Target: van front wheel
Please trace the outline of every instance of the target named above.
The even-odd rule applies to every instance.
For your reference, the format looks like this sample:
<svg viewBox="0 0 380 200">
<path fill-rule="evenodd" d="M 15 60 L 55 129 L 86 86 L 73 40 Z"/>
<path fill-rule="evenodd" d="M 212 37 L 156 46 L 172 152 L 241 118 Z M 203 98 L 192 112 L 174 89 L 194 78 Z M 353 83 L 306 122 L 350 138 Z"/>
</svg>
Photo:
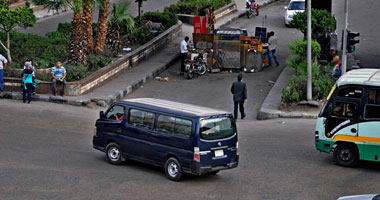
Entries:
<svg viewBox="0 0 380 200">
<path fill-rule="evenodd" d="M 176 158 L 171 157 L 166 161 L 165 166 L 166 175 L 169 180 L 176 181 L 180 181 L 183 175 L 181 164 L 179 162 Z"/>
<path fill-rule="evenodd" d="M 347 167 L 353 167 L 357 164 L 358 160 L 358 153 L 356 149 L 353 145 L 345 144 L 341 144 L 339 145 L 338 145 L 334 152 L 334 158 L 339 165 Z"/>
<path fill-rule="evenodd" d="M 108 162 L 112 164 L 117 165 L 121 164 L 122 160 L 122 155 L 121 151 L 119 147 L 116 143 L 109 143 L 106 148 L 106 155 Z"/>
</svg>

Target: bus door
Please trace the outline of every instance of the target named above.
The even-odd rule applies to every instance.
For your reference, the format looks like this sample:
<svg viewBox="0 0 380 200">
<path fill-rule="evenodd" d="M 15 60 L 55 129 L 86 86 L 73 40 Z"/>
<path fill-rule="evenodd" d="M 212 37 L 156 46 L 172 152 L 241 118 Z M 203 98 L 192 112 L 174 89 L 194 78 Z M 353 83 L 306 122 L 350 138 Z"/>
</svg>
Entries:
<svg viewBox="0 0 380 200">
<path fill-rule="evenodd" d="M 380 161 L 380 89 L 374 88 L 370 88 L 366 96 L 365 101 L 363 116 L 363 120 L 359 124 L 359 128 L 360 132 L 359 135 L 362 139 L 364 143 L 364 160 Z"/>
<path fill-rule="evenodd" d="M 327 109 L 328 114 L 326 115 L 325 126 L 325 133 L 328 138 L 330 138 L 339 132 L 345 135 L 350 136 L 358 136 L 358 121 L 360 101 L 359 100 L 340 98 L 338 97 L 334 99 L 330 103 Z"/>
</svg>

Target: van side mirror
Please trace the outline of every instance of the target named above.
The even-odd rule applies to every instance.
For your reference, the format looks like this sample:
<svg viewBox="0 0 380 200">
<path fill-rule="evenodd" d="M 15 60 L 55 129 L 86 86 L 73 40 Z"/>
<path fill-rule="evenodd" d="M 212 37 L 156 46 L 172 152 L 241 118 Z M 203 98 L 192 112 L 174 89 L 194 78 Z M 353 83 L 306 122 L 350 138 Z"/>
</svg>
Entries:
<svg viewBox="0 0 380 200">
<path fill-rule="evenodd" d="M 99 116 L 100 119 L 103 119 L 104 117 L 104 111 L 100 111 Z"/>
</svg>

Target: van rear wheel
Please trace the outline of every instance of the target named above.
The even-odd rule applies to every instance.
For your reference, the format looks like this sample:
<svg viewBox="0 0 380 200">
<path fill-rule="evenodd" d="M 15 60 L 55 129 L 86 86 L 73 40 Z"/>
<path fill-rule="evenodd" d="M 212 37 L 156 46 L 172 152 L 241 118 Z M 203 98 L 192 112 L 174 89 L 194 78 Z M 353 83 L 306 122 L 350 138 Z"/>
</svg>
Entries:
<svg viewBox="0 0 380 200">
<path fill-rule="evenodd" d="M 338 164 L 339 165 L 347 167 L 353 167 L 357 164 L 358 160 L 358 153 L 356 149 L 353 145 L 347 144 L 339 144 L 335 150 L 334 153 L 334 158 L 335 160 Z"/>
<path fill-rule="evenodd" d="M 108 162 L 112 164 L 117 165 L 121 164 L 122 160 L 122 153 L 119 147 L 116 143 L 109 143 L 106 148 L 106 151 L 105 151 Z"/>
<path fill-rule="evenodd" d="M 172 157 L 168 159 L 165 164 L 165 170 L 167 178 L 172 181 L 179 181 L 182 179 L 183 173 L 181 165 L 177 159 L 173 157 Z"/>
</svg>

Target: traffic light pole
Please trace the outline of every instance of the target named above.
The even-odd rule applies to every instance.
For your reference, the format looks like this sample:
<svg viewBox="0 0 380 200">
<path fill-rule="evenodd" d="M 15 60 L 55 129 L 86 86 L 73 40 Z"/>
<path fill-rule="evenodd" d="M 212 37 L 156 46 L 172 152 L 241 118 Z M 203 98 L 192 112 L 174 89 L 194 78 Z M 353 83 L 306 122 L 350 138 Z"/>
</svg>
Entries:
<svg viewBox="0 0 380 200">
<path fill-rule="evenodd" d="M 347 67 L 347 36 L 348 18 L 348 0 L 345 0 L 345 6 L 344 10 L 345 16 L 345 25 L 343 33 L 343 45 L 342 62 L 342 73 L 343 75 L 346 71 Z"/>
</svg>

